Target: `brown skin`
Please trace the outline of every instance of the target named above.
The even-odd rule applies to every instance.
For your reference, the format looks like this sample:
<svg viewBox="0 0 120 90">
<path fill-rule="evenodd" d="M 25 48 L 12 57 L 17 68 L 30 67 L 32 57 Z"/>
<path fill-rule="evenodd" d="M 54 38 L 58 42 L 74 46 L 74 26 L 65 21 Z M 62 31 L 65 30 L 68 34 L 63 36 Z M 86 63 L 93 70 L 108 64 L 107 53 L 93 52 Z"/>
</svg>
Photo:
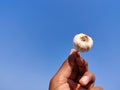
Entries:
<svg viewBox="0 0 120 90">
<path fill-rule="evenodd" d="M 86 60 L 83 60 L 79 53 L 78 54 L 75 50 L 71 50 L 70 54 L 67 60 L 65 60 L 65 61 L 62 65 L 61 67 L 52 79 L 51 79 L 49 87 L 49 90 L 82 90 L 82 88 L 85 88 L 87 90 L 104 90 L 100 87 L 94 87 L 95 77 L 92 73 L 88 71 L 88 64 Z M 82 81 L 84 77 L 88 77 L 85 79 L 83 80 L 85 81 Z"/>
</svg>

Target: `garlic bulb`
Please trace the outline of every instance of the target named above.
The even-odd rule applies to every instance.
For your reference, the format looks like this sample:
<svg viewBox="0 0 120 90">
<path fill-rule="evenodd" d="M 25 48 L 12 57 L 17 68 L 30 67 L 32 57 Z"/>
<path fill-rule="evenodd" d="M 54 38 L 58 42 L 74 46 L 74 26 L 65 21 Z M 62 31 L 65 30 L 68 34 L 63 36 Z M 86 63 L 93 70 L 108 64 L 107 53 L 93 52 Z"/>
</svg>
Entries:
<svg viewBox="0 0 120 90">
<path fill-rule="evenodd" d="M 74 36 L 76 37 L 73 38 L 73 42 L 75 49 L 79 52 L 86 52 L 90 50 L 93 45 L 93 41 L 91 37 L 85 34 L 81 33 Z"/>
</svg>

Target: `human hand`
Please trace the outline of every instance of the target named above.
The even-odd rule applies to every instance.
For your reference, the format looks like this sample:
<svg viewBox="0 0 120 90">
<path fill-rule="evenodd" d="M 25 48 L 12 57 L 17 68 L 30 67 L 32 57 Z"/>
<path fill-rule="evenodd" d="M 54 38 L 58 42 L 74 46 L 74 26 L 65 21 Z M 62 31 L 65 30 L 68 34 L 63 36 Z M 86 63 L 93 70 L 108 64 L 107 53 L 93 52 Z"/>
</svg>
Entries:
<svg viewBox="0 0 120 90">
<path fill-rule="evenodd" d="M 51 79 L 49 87 L 49 90 L 104 90 L 100 87 L 94 87 L 95 77 L 93 73 L 92 75 L 92 73 L 88 71 L 88 64 L 86 60 L 82 59 L 82 58 L 78 52 L 77 52 L 73 49 L 72 49 L 69 56 L 65 61 L 61 67 L 52 79 Z"/>
</svg>

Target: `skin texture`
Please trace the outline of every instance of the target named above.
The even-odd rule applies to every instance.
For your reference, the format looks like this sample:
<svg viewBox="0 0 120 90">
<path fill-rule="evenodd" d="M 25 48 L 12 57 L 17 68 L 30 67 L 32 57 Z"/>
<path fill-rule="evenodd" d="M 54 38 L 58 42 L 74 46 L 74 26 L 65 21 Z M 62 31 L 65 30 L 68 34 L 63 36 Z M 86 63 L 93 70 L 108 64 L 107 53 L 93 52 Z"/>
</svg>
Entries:
<svg viewBox="0 0 120 90">
<path fill-rule="evenodd" d="M 49 90 L 104 90 L 100 87 L 94 87 L 95 78 L 94 74 L 88 71 L 88 64 L 86 60 L 82 59 L 82 58 L 78 52 L 77 52 L 73 49 L 72 49 L 69 56 L 68 57 L 62 65 L 58 71 L 50 81 L 49 88 Z"/>
</svg>

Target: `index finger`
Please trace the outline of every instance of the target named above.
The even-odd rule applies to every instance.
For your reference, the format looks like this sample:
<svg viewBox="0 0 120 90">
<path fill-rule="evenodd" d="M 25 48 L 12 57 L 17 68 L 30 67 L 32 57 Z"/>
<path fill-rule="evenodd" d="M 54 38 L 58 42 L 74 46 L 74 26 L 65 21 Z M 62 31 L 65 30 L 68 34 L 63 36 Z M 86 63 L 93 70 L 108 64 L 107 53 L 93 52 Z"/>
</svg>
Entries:
<svg viewBox="0 0 120 90">
<path fill-rule="evenodd" d="M 55 79 L 55 77 L 58 78 L 65 80 L 69 78 L 72 72 L 73 68 L 75 64 L 76 59 L 76 55 L 75 52 L 77 52 L 73 49 L 71 49 L 70 54 L 67 59 L 66 61 L 65 59 L 65 61 L 60 68 L 54 77 Z"/>
</svg>

